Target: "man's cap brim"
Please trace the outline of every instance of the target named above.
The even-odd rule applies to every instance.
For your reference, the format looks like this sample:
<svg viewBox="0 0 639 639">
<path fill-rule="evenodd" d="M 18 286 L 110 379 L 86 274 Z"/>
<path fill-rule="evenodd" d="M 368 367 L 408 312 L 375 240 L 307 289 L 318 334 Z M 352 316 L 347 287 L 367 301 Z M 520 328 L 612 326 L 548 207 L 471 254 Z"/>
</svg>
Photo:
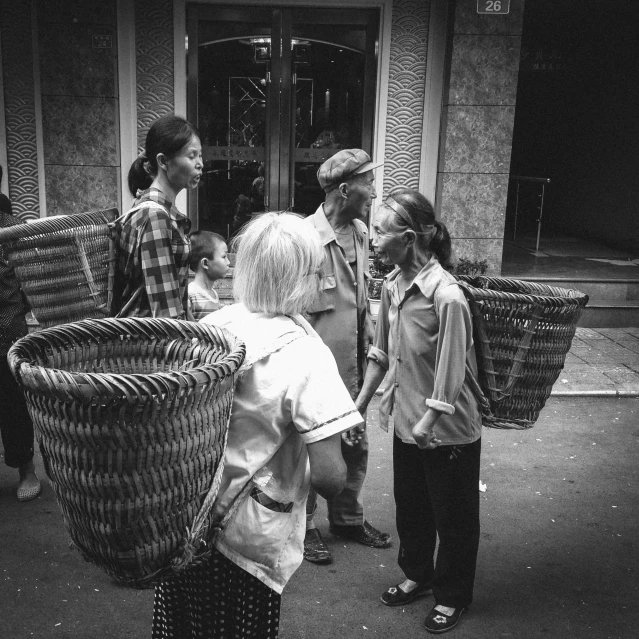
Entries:
<svg viewBox="0 0 639 639">
<path fill-rule="evenodd" d="M 361 174 L 377 168 L 383 166 L 385 162 L 375 162 L 371 161 L 366 163 L 353 172 L 353 174 Z"/>
</svg>

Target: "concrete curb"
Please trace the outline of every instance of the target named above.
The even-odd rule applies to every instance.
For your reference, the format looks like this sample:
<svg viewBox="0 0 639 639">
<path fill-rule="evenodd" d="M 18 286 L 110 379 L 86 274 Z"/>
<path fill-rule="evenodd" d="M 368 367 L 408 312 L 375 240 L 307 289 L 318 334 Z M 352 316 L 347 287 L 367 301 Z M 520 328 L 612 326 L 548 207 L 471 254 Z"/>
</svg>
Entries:
<svg viewBox="0 0 639 639">
<path fill-rule="evenodd" d="M 622 397 L 626 398 L 633 397 L 639 397 L 639 389 L 622 390 L 612 389 L 606 389 L 602 390 L 567 390 L 551 391 L 551 397 Z"/>
<path fill-rule="evenodd" d="M 595 397 L 610 398 L 628 398 L 639 397 L 639 389 L 622 390 L 612 389 L 604 389 L 602 390 L 560 390 L 551 392 L 551 397 L 587 397 L 591 398 Z M 379 387 L 375 394 L 377 396 L 381 396 L 385 389 Z"/>
</svg>

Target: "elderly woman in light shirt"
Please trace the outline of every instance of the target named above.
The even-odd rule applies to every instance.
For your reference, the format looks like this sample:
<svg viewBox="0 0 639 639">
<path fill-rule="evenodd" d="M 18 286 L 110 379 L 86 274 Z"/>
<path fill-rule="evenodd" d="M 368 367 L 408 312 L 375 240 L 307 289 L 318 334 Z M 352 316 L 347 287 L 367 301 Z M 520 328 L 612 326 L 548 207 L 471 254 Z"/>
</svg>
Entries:
<svg viewBox="0 0 639 639">
<path fill-rule="evenodd" d="M 239 336 L 246 343 L 246 358 L 239 375 L 230 420 L 224 470 L 213 510 L 219 522 L 209 562 L 189 568 L 156 589 L 152 639 L 256 639 L 275 639 L 278 635 L 281 591 L 302 561 L 306 522 L 305 506 L 310 485 L 325 498 L 333 498 L 342 490 L 347 473 L 341 450 L 341 433 L 364 423 L 341 379 L 332 353 L 300 313 L 312 306 L 320 294 L 324 251 L 318 232 L 295 214 L 264 213 L 246 226 L 239 240 L 234 278 L 234 296 L 239 302 L 207 315 L 201 322 L 223 327 Z"/>
<path fill-rule="evenodd" d="M 383 263 L 398 266 L 384 282 L 374 344 L 369 353 L 369 363 L 363 387 L 355 405 L 363 412 L 387 372 L 387 381 L 380 405 L 380 422 L 387 429 L 391 419 L 394 427 L 394 495 L 396 503 L 396 520 L 400 544 L 398 563 L 406 578 L 382 594 L 382 602 L 388 606 L 406 605 L 421 596 L 434 594 L 435 604 L 423 623 L 429 632 L 437 634 L 451 630 L 472 601 L 479 537 L 479 478 L 481 439 L 481 416 L 478 404 L 465 378 L 467 365 L 476 374 L 477 370 L 472 338 L 471 314 L 463 293 L 452 275 L 446 271 L 451 253 L 450 237 L 444 225 L 436 220 L 431 203 L 418 192 L 407 188 L 393 189 L 378 211 L 373 227 L 376 237 L 372 244 Z M 439 544 L 436 562 L 434 556 L 438 536 Z"/>
</svg>

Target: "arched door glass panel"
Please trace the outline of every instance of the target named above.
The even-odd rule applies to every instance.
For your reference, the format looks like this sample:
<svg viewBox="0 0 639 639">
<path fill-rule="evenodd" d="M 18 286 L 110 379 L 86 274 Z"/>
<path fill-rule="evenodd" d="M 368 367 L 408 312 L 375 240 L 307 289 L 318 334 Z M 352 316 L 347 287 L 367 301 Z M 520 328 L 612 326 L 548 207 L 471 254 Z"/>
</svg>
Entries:
<svg viewBox="0 0 639 639">
<path fill-rule="evenodd" d="M 304 214 L 311 214 L 324 199 L 316 177 L 318 166 L 341 148 L 360 147 L 371 153 L 375 97 L 377 11 L 326 10 L 192 5 L 188 9 L 188 113 L 201 132 L 205 169 L 200 188 L 189 197 L 189 212 L 198 227 L 229 235 L 252 216 L 266 210 L 291 210 Z"/>
</svg>

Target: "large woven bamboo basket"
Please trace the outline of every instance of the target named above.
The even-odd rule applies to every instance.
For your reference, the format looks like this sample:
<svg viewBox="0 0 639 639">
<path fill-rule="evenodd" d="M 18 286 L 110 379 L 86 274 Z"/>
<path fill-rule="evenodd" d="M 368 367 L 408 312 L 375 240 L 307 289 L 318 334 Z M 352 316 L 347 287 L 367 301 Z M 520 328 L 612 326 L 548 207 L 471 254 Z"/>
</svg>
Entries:
<svg viewBox="0 0 639 639">
<path fill-rule="evenodd" d="M 86 213 L 39 220 L 33 223 L 16 225 L 0 231 L 0 240 L 36 318 L 42 328 L 89 318 L 101 318 L 109 316 L 115 268 L 115 239 L 112 222 L 119 216 L 116 208 Z"/>
<path fill-rule="evenodd" d="M 212 531 L 211 510 L 221 479 L 228 424 L 236 377 L 245 355 L 245 344 L 223 329 L 178 319 L 107 319 L 83 321 L 46 329 L 20 339 L 10 350 L 8 357 L 13 374 L 23 387 L 44 460 L 45 467 L 72 540 L 84 557 L 127 586 L 148 588 L 190 563 L 203 559 L 208 551 L 207 541 Z"/>
<path fill-rule="evenodd" d="M 474 380 L 467 370 L 471 383 L 482 405 L 484 426 L 507 429 L 527 429 L 534 425 L 563 367 L 582 312 L 588 301 L 588 296 L 577 290 L 560 288 L 519 280 L 481 276 L 477 277 L 459 276 L 458 279 L 469 303 L 473 317 L 474 339 L 480 379 Z"/>
</svg>

